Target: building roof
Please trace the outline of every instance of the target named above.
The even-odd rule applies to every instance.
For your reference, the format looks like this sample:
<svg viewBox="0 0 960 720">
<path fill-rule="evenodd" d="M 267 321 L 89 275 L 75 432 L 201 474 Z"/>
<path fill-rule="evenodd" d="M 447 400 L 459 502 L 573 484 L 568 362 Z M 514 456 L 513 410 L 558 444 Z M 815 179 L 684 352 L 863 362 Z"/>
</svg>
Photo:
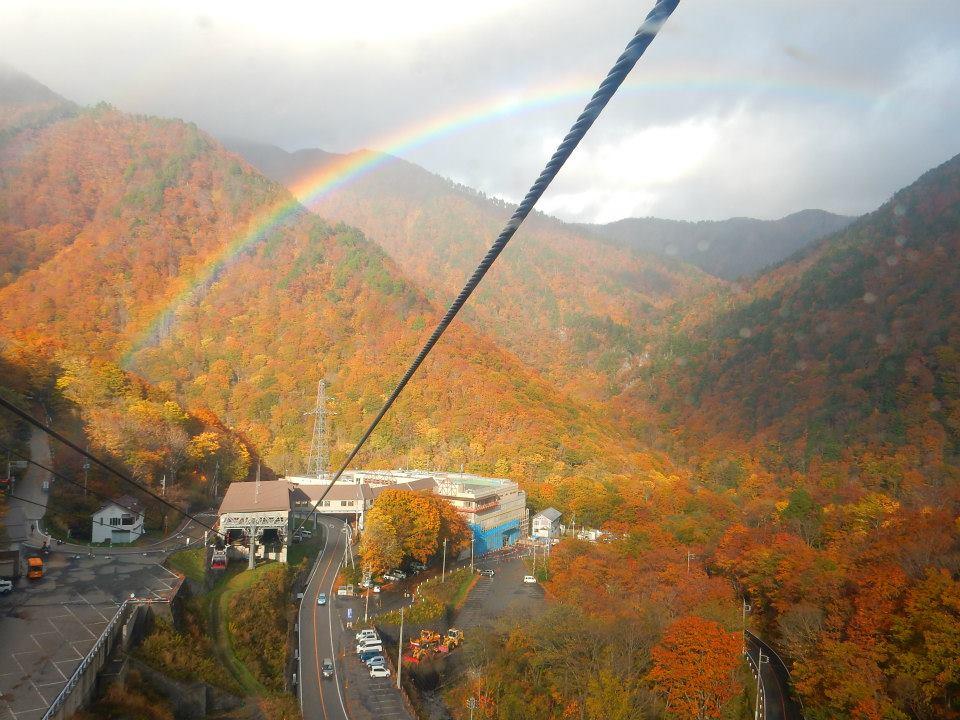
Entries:
<svg viewBox="0 0 960 720">
<path fill-rule="evenodd" d="M 228 486 L 219 510 L 220 514 L 231 512 L 289 511 L 291 506 L 290 486 L 286 481 L 280 480 L 264 481 L 233 482 Z"/>
<path fill-rule="evenodd" d="M 112 507 L 118 507 L 123 510 L 134 512 L 139 515 L 143 515 L 144 511 L 142 503 L 137 499 L 130 495 L 123 495 L 116 499 L 105 502 L 93 515 L 97 515 Z"/>
<path fill-rule="evenodd" d="M 369 486 L 352 483 L 338 483 L 329 488 L 325 501 L 334 501 L 368 499 L 372 498 L 372 490 Z M 314 484 L 299 484 L 291 487 L 292 499 L 294 503 L 307 502 L 316 503 L 329 486 L 328 482 Z"/>
<path fill-rule="evenodd" d="M 562 515 L 559 511 L 552 507 L 549 507 L 538 513 L 535 517 L 542 517 L 547 519 L 552 522 L 558 520 Z"/>
</svg>

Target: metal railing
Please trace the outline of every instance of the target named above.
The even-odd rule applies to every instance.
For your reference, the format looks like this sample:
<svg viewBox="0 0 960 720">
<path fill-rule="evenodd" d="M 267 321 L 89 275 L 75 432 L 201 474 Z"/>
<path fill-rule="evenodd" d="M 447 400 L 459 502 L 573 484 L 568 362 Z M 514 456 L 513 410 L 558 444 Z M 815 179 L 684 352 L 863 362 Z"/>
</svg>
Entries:
<svg viewBox="0 0 960 720">
<path fill-rule="evenodd" d="M 90 650 L 72 674 L 65 685 L 57 695 L 41 720 L 49 720 L 58 712 L 72 692 L 79 683 L 83 674 L 94 661 L 97 654 L 105 644 L 109 641 L 111 634 L 118 625 L 124 621 L 124 616 L 131 604 L 131 600 L 123 600 L 117 612 L 109 622 Z"/>
</svg>

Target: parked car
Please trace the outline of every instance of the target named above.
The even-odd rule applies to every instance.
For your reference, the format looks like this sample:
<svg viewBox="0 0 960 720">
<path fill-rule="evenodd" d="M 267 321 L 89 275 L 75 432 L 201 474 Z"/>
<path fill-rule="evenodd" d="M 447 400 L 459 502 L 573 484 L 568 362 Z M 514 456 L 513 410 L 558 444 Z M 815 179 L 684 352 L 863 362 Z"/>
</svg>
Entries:
<svg viewBox="0 0 960 720">
<path fill-rule="evenodd" d="M 371 650 L 359 654 L 359 659 L 361 663 L 366 663 L 366 661 L 372 658 L 383 654 L 383 650 Z"/>
<path fill-rule="evenodd" d="M 6 594 L 12 592 L 14 586 L 12 581 L 4 579 L 5 580 L 0 580 L 0 594 Z"/>
<path fill-rule="evenodd" d="M 379 593 L 381 592 L 381 588 L 380 585 L 374 585 L 373 588 L 373 592 L 375 593 Z"/>
<path fill-rule="evenodd" d="M 370 669 L 370 678 L 379 678 L 390 677 L 391 673 L 389 669 L 385 666 L 375 666 Z"/>
<path fill-rule="evenodd" d="M 317 597 L 317 604 L 322 606 L 327 604 L 327 597 L 325 593 L 319 593 Z"/>
<path fill-rule="evenodd" d="M 365 637 L 371 637 L 376 639 L 380 639 L 375 629 L 363 629 L 356 633 L 355 638 L 359 641 Z"/>
<path fill-rule="evenodd" d="M 385 656 L 381 654 L 377 654 L 369 658 L 364 661 L 368 668 L 377 665 L 386 665 L 386 660 Z"/>
<path fill-rule="evenodd" d="M 427 565 L 417 562 L 411 562 L 409 567 L 415 571 L 424 571 L 427 569 Z"/>
<path fill-rule="evenodd" d="M 383 579 L 389 582 L 392 582 L 400 580 L 400 577 L 392 572 L 383 574 Z"/>
<path fill-rule="evenodd" d="M 523 582 L 527 584 L 536 584 L 537 582 L 536 578 L 532 575 L 525 575 L 523 579 Z"/>
<path fill-rule="evenodd" d="M 492 578 L 495 574 L 494 570 L 485 568 L 480 568 L 477 572 L 479 575 Z"/>
<path fill-rule="evenodd" d="M 408 576 L 407 575 L 406 573 L 398 569 L 396 569 L 391 571 L 391 572 L 396 578 L 400 579 L 404 579 Z"/>
<path fill-rule="evenodd" d="M 356 646 L 357 655 L 376 650 L 378 652 L 383 653 L 383 644 L 379 641 L 371 641 L 366 643 L 362 642 Z"/>
<path fill-rule="evenodd" d="M 326 657 L 322 662 L 322 673 L 324 678 L 332 678 L 334 674 L 334 666 L 332 660 Z"/>
</svg>

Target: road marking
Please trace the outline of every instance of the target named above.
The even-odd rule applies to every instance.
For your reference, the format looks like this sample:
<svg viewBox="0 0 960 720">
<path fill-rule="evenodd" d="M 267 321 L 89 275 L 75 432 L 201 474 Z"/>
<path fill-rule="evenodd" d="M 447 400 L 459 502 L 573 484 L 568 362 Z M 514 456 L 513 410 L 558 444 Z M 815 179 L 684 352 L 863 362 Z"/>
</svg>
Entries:
<svg viewBox="0 0 960 720">
<path fill-rule="evenodd" d="M 333 642 L 333 637 L 331 601 L 327 606 L 328 618 L 328 623 L 330 635 L 331 652 L 335 670 L 335 677 L 338 695 L 344 717 L 349 718 L 344 704 L 339 680 L 337 679 L 336 668 L 336 654 Z M 328 597 L 334 598 L 334 584 L 336 577 L 336 572 L 331 580 Z M 324 524 L 330 533 L 334 531 L 325 523 Z M 343 630 L 342 621 L 340 621 L 341 633 Z M 338 539 L 340 535 L 338 527 L 337 534 Z"/>
<path fill-rule="evenodd" d="M 322 711 L 324 718 L 327 718 L 327 712 L 325 706 L 325 701 L 323 691 L 323 685 L 321 673 L 321 662 L 318 649 L 317 614 L 317 598 L 319 594 L 319 590 L 323 577 L 325 577 L 333 558 L 332 554 L 318 584 L 318 593 L 311 598 L 314 627 L 314 656 Z M 330 533 L 327 531 L 323 553 L 325 554 L 329 540 Z"/>
</svg>

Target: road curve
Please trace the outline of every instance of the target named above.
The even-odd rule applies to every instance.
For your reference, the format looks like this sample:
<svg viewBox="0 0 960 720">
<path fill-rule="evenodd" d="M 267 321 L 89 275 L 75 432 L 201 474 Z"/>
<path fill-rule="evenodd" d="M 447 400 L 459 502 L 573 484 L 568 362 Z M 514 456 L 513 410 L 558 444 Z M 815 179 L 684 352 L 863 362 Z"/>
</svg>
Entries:
<svg viewBox="0 0 960 720">
<path fill-rule="evenodd" d="M 764 720 L 804 720 L 801 707 L 793 698 L 789 673 L 783 661 L 772 647 L 748 630 L 746 634 L 748 653 L 756 667 L 758 655 L 761 648 L 765 659 L 770 659 L 761 666 L 762 681 L 765 697 L 765 711 L 763 715 Z"/>
<path fill-rule="evenodd" d="M 299 612 L 299 647 L 300 657 L 299 694 L 304 720 L 348 720 L 343 699 L 341 684 L 340 660 L 334 638 L 333 625 L 340 622 L 332 609 L 335 590 L 334 585 L 344 550 L 345 539 L 342 531 L 343 523 L 335 520 L 321 519 L 324 530 L 324 546 L 311 572 Z M 333 679 L 323 679 L 321 665 L 324 658 L 333 659 L 336 674 Z M 317 606 L 317 595 L 323 591 L 328 597 L 327 605 Z"/>
</svg>

